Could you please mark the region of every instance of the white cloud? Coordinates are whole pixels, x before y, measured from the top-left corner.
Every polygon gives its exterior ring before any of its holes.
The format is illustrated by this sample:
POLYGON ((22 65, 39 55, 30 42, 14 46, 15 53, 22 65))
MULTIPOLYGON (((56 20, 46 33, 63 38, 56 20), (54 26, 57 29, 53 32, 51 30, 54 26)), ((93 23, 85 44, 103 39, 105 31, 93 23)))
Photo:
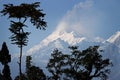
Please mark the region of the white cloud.
POLYGON ((96 37, 94 40, 96 42, 104 42, 106 40, 100 37, 96 37))
POLYGON ((76 6, 75 7, 88 8, 93 6, 93 1, 91 0, 86 0, 85 2, 81 2, 76 6))
POLYGON ((68 11, 66 15, 64 16, 63 17, 56 27, 56 30, 46 38, 39 44, 35 46, 26 52, 30 53, 34 53, 32 52, 39 50, 42 46, 46 46, 51 42, 59 38, 60 38, 65 41, 69 43, 70 44, 76 44, 76 42, 79 42, 85 39, 83 36, 88 37, 93 37, 93 33, 94 33, 97 26, 97 24, 98 26, 100 21, 102 17, 102 16, 100 12, 94 8, 93 7, 93 1, 91 0, 86 0, 85 2, 81 2, 75 5, 75 7, 74 5, 72 9, 68 11), (71 34, 71 31, 75 32, 75 35, 76 33, 79 37, 80 38, 75 38, 73 34, 72 32, 71 34))
POLYGON ((103 16, 104 16, 102 12, 97 9, 93 6, 94 4, 93 0, 85 0, 84 2, 80 2, 74 6, 71 10, 69 10, 65 16, 64 16, 60 22, 64 22, 67 26, 58 26, 61 25, 61 23, 57 25, 58 29, 62 27, 66 27, 65 28, 74 30, 78 33, 83 35, 91 37, 95 35, 93 34, 97 31, 95 30, 100 28, 96 27, 99 26, 101 21, 102 21, 103 16))

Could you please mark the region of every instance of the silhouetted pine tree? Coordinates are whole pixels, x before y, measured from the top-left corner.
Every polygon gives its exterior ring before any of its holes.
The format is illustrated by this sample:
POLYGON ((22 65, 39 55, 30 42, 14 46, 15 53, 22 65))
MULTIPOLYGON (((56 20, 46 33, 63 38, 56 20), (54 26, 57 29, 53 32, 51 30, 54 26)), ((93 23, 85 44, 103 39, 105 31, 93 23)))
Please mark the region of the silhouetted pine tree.
POLYGON ((3 42, 1 51, 0 52, 0 62, 4 65, 9 64, 7 63, 11 62, 11 54, 10 56, 9 51, 5 42, 3 42))
POLYGON ((10 61, 11 63, 11 54, 10 56, 9 51, 5 42, 3 42, 2 48, 0 52, 0 61, 2 64, 3 66, 4 64, 3 72, 2 70, 3 77, 7 80, 12 80, 11 76, 9 75, 11 74, 10 71, 8 64, 10 61))
POLYGON ((3 73, 3 77, 7 80, 12 80, 11 76, 9 75, 11 74, 10 71, 10 70, 8 65, 5 65, 3 70, 2 73, 3 73))

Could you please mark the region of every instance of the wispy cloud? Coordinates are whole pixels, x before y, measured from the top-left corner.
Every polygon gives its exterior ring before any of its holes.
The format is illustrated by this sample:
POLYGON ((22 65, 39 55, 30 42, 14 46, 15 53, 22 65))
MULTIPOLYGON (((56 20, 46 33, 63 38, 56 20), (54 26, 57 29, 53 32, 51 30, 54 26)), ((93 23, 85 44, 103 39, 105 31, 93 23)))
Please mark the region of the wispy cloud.
POLYGON ((89 36, 89 37, 94 35, 95 32, 98 27, 97 27, 100 23, 102 20, 103 16, 102 12, 98 10, 94 7, 94 3, 93 0, 87 0, 83 2, 79 2, 78 4, 74 5, 72 9, 67 12, 67 13, 62 19, 59 23, 57 27, 58 30, 65 29, 67 28, 68 29, 74 30, 79 34, 87 36, 89 36), (63 26, 59 26, 62 24, 63 24, 63 23, 67 25, 63 26))
POLYGON ((76 8, 80 8, 78 7, 85 8, 89 8, 93 6, 93 1, 91 0, 86 0, 85 2, 81 2, 73 7, 76 8))
POLYGON ((82 39, 74 39, 74 37, 72 33, 70 32, 74 31, 77 35, 81 36, 80 35, 87 37, 89 37, 93 36, 93 34, 96 28, 100 21, 102 16, 100 12, 94 8, 93 9, 94 2, 91 0, 87 0, 83 2, 79 2, 78 4, 74 5, 72 9, 67 12, 59 22, 57 26, 56 25, 56 30, 41 42, 40 43, 29 50, 26 52, 31 53, 32 53, 38 50, 43 46, 45 46, 49 44, 51 42, 59 38, 61 38, 63 41, 63 38, 65 38, 64 40, 72 43, 76 41, 80 42, 79 41, 82 39))

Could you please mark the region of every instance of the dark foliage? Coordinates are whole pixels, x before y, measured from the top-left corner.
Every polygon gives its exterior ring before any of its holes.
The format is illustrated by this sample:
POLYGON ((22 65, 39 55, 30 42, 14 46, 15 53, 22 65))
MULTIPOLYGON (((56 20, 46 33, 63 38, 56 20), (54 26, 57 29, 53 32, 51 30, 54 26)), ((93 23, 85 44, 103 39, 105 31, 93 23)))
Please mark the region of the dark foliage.
POLYGON ((0 80, 6 80, 1 73, 0 74, 0 80))
POLYGON ((18 76, 13 80, 21 80, 19 79, 24 80, 28 80, 25 74, 22 74, 20 79, 20 76, 18 76))
POLYGON ((37 27, 35 28, 44 29, 45 29, 46 25, 46 23, 43 18, 44 18, 45 14, 41 11, 44 11, 42 9, 38 9, 40 6, 40 2, 34 2, 36 3, 29 4, 23 3, 19 5, 16 5, 16 6, 12 4, 4 4, 4 9, 0 12, 4 15, 2 16, 8 15, 9 18, 18 18, 19 19, 24 18, 23 22, 24 22, 28 19, 30 19, 30 22, 35 26, 37 27))
POLYGON ((4 65, 9 64, 7 63, 11 62, 11 54, 10 56, 9 51, 5 42, 3 42, 1 51, 0 52, 0 62, 4 65))
POLYGON ((18 63, 19 65, 19 73, 21 77, 22 75, 21 65, 22 55, 23 46, 27 46, 28 38, 28 34, 29 36, 30 32, 26 32, 24 28, 26 27, 25 22, 27 22, 27 20, 31 20, 29 22, 33 24, 34 27, 35 25, 37 29, 41 29, 45 30, 46 26, 47 26, 45 20, 44 22, 44 18, 45 14, 41 11, 43 11, 42 9, 38 9, 40 6, 40 2, 34 2, 36 3, 29 4, 23 3, 19 5, 8 4, 4 4, 4 7, 2 11, 0 11, 0 14, 1 12, 3 16, 9 15, 8 16, 8 18, 12 19, 12 17, 14 21, 11 20, 11 24, 9 30, 10 30, 12 34, 10 38, 13 44, 16 44, 20 49, 20 55, 18 63), (15 21, 15 19, 17 20, 19 21, 15 21))
POLYGON ((65 57, 62 52, 57 49, 55 49, 51 55, 51 59, 49 60, 49 64, 48 62, 46 69, 47 68, 49 72, 54 76, 50 77, 55 80, 56 80, 60 79, 62 72, 62 66, 66 65, 64 63, 64 61, 65 57))
POLYGON ((11 74, 10 71, 10 70, 8 65, 5 65, 3 70, 2 73, 3 73, 3 77, 7 80, 12 80, 11 76, 9 75, 11 74))
POLYGON ((26 25, 20 22, 17 22, 11 21, 11 25, 9 26, 12 26, 8 29, 10 30, 12 34, 10 38, 14 45, 15 44, 19 46, 17 47, 26 46, 27 45, 28 39, 28 34, 29 36, 30 32, 24 32, 24 29, 23 29, 26 25))
POLYGON ((32 65, 31 66, 32 61, 31 63, 32 57, 30 56, 26 56, 26 71, 27 75, 30 68, 32 65))
POLYGON ((38 9, 39 6, 40 8, 40 2, 34 2, 36 3, 29 4, 23 3, 19 5, 8 4, 4 4, 4 9, 1 11, 0 11, 2 14, 4 16, 9 15, 7 16, 11 19, 12 18, 17 18, 18 20, 18 22, 12 21, 11 20, 11 25, 10 25, 11 27, 9 29, 13 34, 10 38, 13 43, 19 46, 24 45, 26 46, 27 44, 28 35, 30 34, 29 32, 25 32, 23 28, 23 27, 27 26, 25 24, 26 20, 27 20, 29 19, 31 23, 35 26, 36 26, 37 30, 38 28, 40 29, 44 29, 45 31, 46 25, 47 27, 45 20, 44 22, 44 18, 45 14, 41 11, 43 11, 42 9, 38 9))
POLYGON ((29 80, 46 80, 46 77, 42 70, 41 68, 40 70, 40 68, 33 65, 31 65, 32 56, 31 58, 31 56, 27 56, 26 59, 26 75, 28 79, 29 80))
POLYGON ((11 74, 10 71, 8 64, 10 61, 11 63, 11 54, 10 56, 9 51, 5 42, 3 42, 1 51, 0 52, 0 61, 2 64, 3 66, 4 64, 4 67, 2 71, 2 74, 3 80, 5 79, 6 80, 12 80, 11 76, 9 75, 11 74))
MULTIPOLYGON (((43 71, 43 70, 38 67, 31 64, 32 62, 31 63, 32 57, 31 56, 27 56, 26 59, 26 72, 27 73, 23 74, 22 73, 21 80, 46 80, 46 76, 43 71)), ((19 77, 21 76, 17 76, 14 80, 19 80, 19 77)))
POLYGON ((27 78, 28 76, 28 80, 46 80, 46 77, 42 70, 43 69, 39 69, 41 68, 35 66, 31 66, 27 73, 28 73, 27 78))
POLYGON ((77 46, 73 46, 68 48, 71 50, 71 54, 67 55, 69 54, 64 54, 60 51, 57 49, 55 49, 51 55, 51 57, 47 66, 48 71, 52 74, 51 79, 56 80, 62 79, 67 80, 91 80, 95 78, 97 78, 103 80, 107 80, 108 76, 108 75, 110 72, 109 66, 111 66, 112 65, 109 59, 102 59, 102 55, 98 54, 101 52, 98 50, 99 46, 93 46, 92 48, 92 46, 88 48, 87 49, 82 51, 78 50, 78 47, 77 46))

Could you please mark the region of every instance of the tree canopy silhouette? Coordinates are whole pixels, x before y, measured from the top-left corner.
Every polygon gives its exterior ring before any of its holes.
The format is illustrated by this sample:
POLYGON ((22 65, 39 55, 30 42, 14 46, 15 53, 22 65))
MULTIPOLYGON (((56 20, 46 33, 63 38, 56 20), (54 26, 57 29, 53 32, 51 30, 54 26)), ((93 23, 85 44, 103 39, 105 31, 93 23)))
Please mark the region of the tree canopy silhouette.
MULTIPOLYGON (((46 80, 46 76, 43 71, 43 70, 38 67, 34 65, 32 65, 32 60, 31 62, 32 58, 31 56, 27 56, 26 59, 26 70, 24 74, 23 73, 21 79, 24 80, 46 80)), ((19 77, 18 75, 15 79, 15 80, 19 80, 20 75, 19 77)))
POLYGON ((3 66, 4 64, 4 67, 2 71, 2 75, 4 79, 5 77, 5 80, 12 80, 11 75, 10 77, 11 72, 10 74, 10 69, 8 63, 11 62, 11 54, 10 56, 9 51, 5 42, 3 42, 1 51, 0 52, 0 61, 2 64, 3 66))
POLYGON ((112 66, 112 64, 109 59, 104 59, 103 60, 102 55, 98 54, 102 51, 100 50, 99 52, 99 46, 92 46, 82 51, 78 50, 78 47, 76 46, 72 46, 68 48, 71 50, 70 54, 64 54, 60 51, 57 49, 55 49, 51 55, 51 57, 48 64, 47 63, 47 68, 50 73, 52 74, 51 78, 54 80, 64 79, 65 80, 91 80, 97 78, 103 80, 107 80, 108 76, 108 75, 110 72, 110 67, 108 66, 112 66))
POLYGON ((31 64, 32 57, 31 56, 27 56, 26 59, 26 73, 28 80, 46 80, 46 76, 43 71, 43 70, 38 67, 31 64))
POLYGON ((22 75, 21 64, 22 54, 23 46, 26 46, 28 41, 28 35, 31 33, 24 30, 26 29, 23 28, 27 27, 26 23, 29 19, 30 23, 32 23, 34 27, 35 25, 37 29, 41 29, 45 30, 45 29, 47 25, 45 21, 44 22, 44 18, 45 14, 41 11, 43 11, 42 9, 38 9, 40 6, 40 2, 34 2, 36 3, 29 4, 23 3, 19 5, 8 4, 4 4, 4 9, 1 11, 0 11, 4 17, 5 16, 6 16, 7 14, 9 19, 14 19, 12 20, 11 20, 11 24, 9 30, 10 30, 12 34, 10 38, 13 44, 16 44, 20 49, 20 55, 18 65, 19 63, 19 72, 20 76, 22 75), (14 20, 16 19, 19 21, 14 20))
POLYGON ((9 51, 5 42, 3 42, 2 47, 0 53, 0 62, 4 65, 9 64, 7 63, 11 62, 11 54, 10 56, 9 51))
POLYGON ((63 68, 65 64, 64 62, 65 58, 65 54, 64 56, 63 53, 57 49, 55 49, 51 55, 51 57, 48 64, 47 63, 47 67, 46 67, 48 70, 52 75, 52 77, 51 78, 55 80, 61 79, 61 76, 63 72, 62 70, 62 66, 63 68))
POLYGON ((37 27, 35 28, 44 29, 45 29, 46 25, 46 22, 44 20, 45 13, 41 12, 44 11, 42 9, 38 9, 40 6, 40 2, 36 2, 31 4, 23 3, 19 5, 16 5, 16 6, 12 4, 4 4, 4 9, 0 12, 4 15, 2 16, 8 15, 8 18, 15 18, 19 19, 20 22, 25 23, 27 19, 29 19, 31 23, 35 26, 37 27))

